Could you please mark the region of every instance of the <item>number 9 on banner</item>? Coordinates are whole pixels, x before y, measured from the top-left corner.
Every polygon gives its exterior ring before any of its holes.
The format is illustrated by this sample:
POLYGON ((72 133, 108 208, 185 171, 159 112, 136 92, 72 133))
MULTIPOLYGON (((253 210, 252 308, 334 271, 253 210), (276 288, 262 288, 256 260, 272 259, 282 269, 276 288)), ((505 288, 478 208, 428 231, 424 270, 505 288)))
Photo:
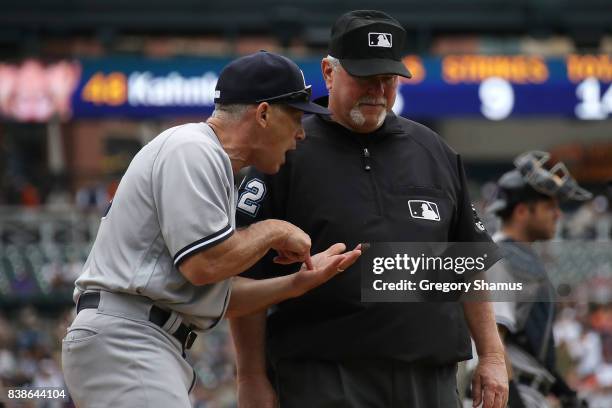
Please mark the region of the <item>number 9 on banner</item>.
POLYGON ((485 80, 480 84, 479 91, 479 96, 481 103, 481 112, 487 119, 494 120, 501 120, 507 118, 513 110, 514 104, 514 92, 512 86, 507 80, 497 77, 492 77, 485 80))

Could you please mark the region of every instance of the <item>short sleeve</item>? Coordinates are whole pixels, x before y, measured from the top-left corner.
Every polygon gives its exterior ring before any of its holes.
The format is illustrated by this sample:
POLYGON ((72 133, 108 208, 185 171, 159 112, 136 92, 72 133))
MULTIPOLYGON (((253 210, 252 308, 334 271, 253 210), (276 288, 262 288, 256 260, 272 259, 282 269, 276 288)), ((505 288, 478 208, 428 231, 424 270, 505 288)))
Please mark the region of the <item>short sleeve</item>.
POLYGON ((511 333, 516 333, 517 331, 516 304, 513 302, 491 302, 494 310, 496 323, 499 325, 503 326, 511 333))
POLYGON ((272 210, 270 201, 271 193, 271 183, 268 176, 251 167, 247 172, 245 177, 238 188, 238 196, 236 212, 236 223, 237 227, 245 227, 257 222, 271 217, 272 210))
MULTIPOLYGON (((484 270, 487 270, 504 256, 492 239, 486 230, 484 225, 480 219, 471 201, 467 185, 466 176, 460 156, 457 155, 457 169, 459 180, 459 189, 457 210, 451 234, 451 241, 456 242, 471 242, 476 244, 465 246, 463 256, 479 257, 484 253, 486 257, 484 270)), ((478 273, 466 273, 466 279, 478 277, 478 273)))
MULTIPOLYGON (((517 312, 519 303, 513 301, 492 301, 491 303, 493 307, 495 318, 497 324, 503 326, 511 333, 516 333, 518 326, 518 319, 517 312)), ((506 259, 502 259, 490 268, 487 272, 487 281, 493 283, 510 282, 514 282, 514 279, 506 259)))
POLYGON ((460 191, 458 203, 457 214, 454 225, 453 234, 453 241, 458 242, 493 242, 485 228, 484 224, 480 219, 471 201, 467 185, 466 176, 461 157, 457 155, 457 170, 459 177, 459 187, 460 191))
POLYGON ((166 244, 176 267, 189 256, 218 244, 231 236, 234 231, 229 220, 230 208, 230 181, 224 161, 224 152, 219 148, 203 141, 192 141, 176 144, 161 152, 155 162, 152 177, 153 190, 160 228, 166 244))

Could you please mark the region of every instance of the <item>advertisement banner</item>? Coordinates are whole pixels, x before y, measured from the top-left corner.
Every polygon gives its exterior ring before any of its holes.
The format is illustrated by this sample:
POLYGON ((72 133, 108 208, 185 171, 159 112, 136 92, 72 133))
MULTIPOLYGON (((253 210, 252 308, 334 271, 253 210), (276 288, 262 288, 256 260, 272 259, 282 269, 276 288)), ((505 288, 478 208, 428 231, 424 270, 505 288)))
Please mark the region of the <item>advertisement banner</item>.
MULTIPOLYGON (((564 58, 550 58, 522 55, 450 55, 443 57, 406 56, 403 61, 413 74, 411 79, 401 78, 394 110, 397 114, 416 119, 431 119, 453 117, 465 117, 501 120, 513 117, 565 117, 583 120, 603 120, 609 118, 612 111, 612 58, 608 55, 570 55, 564 58)), ((188 116, 208 116, 213 110, 214 88, 220 72, 230 58, 197 58, 149 59, 137 57, 110 58, 84 59, 77 62, 63 61, 48 65, 32 59, 16 65, 0 63, 0 115, 18 121, 46 121, 55 115, 62 119, 112 117, 145 118, 188 116)), ((320 71, 320 58, 295 59, 303 71, 307 83, 312 85, 314 97, 326 95, 326 89, 320 71)))

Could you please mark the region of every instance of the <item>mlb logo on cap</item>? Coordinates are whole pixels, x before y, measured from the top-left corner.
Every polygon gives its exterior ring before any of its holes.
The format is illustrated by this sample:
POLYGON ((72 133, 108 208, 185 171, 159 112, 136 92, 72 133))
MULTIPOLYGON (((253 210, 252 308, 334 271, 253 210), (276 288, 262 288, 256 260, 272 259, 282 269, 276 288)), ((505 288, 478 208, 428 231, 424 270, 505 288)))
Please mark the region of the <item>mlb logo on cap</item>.
POLYGON ((371 32, 368 34, 369 42, 369 47, 377 47, 392 48, 392 34, 388 33, 381 33, 371 32))
POLYGON ((377 75, 400 75, 410 79, 411 74, 403 63, 402 57, 406 36, 406 32, 401 24, 392 17, 383 12, 375 10, 354 10, 340 16, 334 24, 332 30, 328 54, 338 59, 342 67, 351 75, 359 77, 377 75))

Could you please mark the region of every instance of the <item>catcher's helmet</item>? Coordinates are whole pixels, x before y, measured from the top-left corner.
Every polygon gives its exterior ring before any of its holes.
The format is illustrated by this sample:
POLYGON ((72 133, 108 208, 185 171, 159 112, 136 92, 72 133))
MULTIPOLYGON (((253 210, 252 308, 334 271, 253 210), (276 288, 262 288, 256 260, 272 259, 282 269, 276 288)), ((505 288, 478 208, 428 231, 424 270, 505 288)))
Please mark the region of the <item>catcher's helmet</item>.
POLYGON ((550 159, 550 153, 538 151, 529 151, 518 156, 514 161, 515 169, 504 174, 498 181, 498 186, 495 198, 486 208, 487 212, 498 213, 509 209, 521 202, 530 202, 553 197, 557 198, 561 201, 585 201, 592 198, 592 194, 580 186, 570 174, 565 164, 559 162, 549 169, 545 168, 544 164, 550 159))

